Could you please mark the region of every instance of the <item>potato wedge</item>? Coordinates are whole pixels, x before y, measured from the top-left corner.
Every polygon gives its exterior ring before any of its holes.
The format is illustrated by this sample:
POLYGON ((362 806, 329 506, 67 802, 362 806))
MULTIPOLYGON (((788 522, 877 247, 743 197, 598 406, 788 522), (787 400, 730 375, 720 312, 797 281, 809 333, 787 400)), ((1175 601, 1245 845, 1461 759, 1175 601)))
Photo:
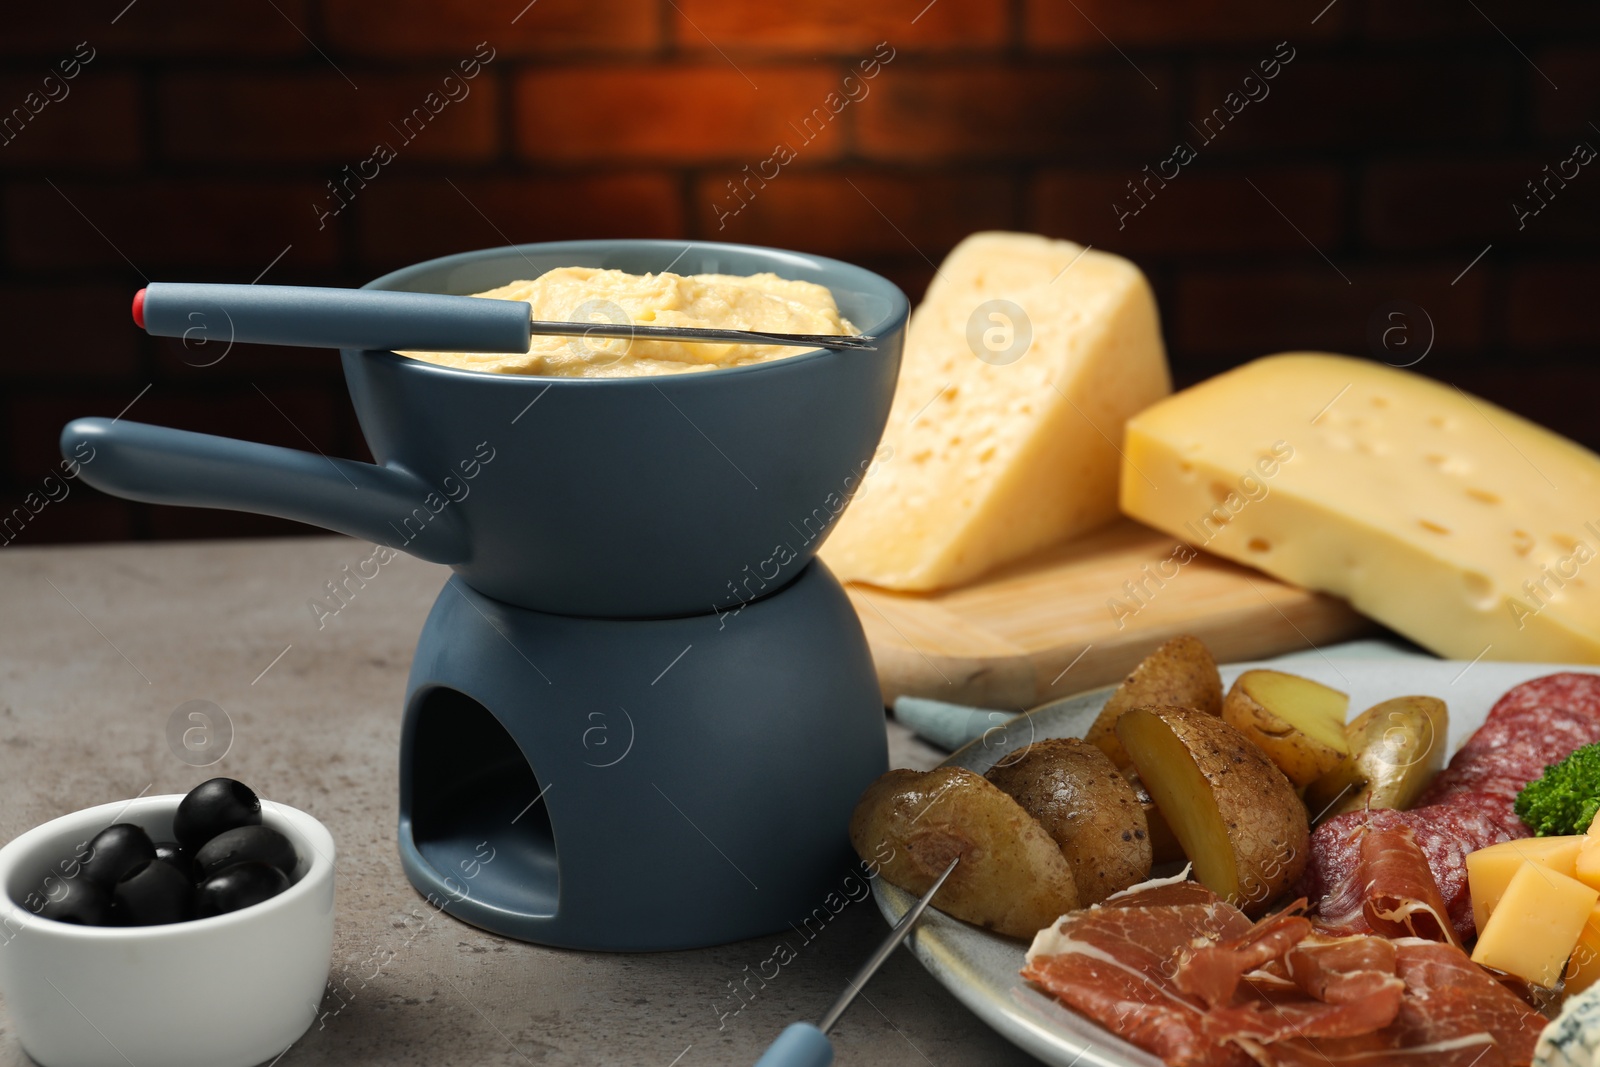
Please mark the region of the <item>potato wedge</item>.
POLYGON ((859 857, 891 883, 920 896, 959 854, 961 861, 931 903, 951 915, 1011 937, 1027 939, 1079 904, 1072 871, 1056 842, 1017 802, 981 775, 966 769, 945 767, 926 772, 891 770, 866 789, 852 816, 848 835, 859 857))
POLYGON ((1152 852, 1152 866, 1182 861, 1186 858, 1182 847, 1148 791, 1131 766, 1122 771, 1135 792, 1145 816, 1152 852))
POLYGON ((1375 704, 1347 725, 1346 734, 1350 757, 1328 774, 1306 788, 1306 805, 1317 823, 1338 814, 1369 808, 1408 808, 1445 764, 1448 732, 1448 709, 1444 702, 1431 696, 1403 696, 1375 704))
POLYGON ((1296 787, 1301 789, 1332 771, 1348 758, 1349 746, 1344 724, 1349 702, 1346 694, 1293 674, 1271 670, 1249 670, 1239 676, 1223 701, 1222 718, 1258 747, 1281 769, 1296 787))
POLYGON ((1180 635, 1161 645, 1136 666, 1113 693, 1084 738, 1101 748, 1119 769, 1128 767, 1129 759, 1114 730, 1117 719, 1130 708, 1141 706, 1186 706, 1213 715, 1220 715, 1222 708, 1222 686, 1215 661, 1203 642, 1192 636, 1180 635))
POLYGON ((1072 870, 1081 906, 1088 906, 1149 877, 1152 855, 1146 819, 1133 787, 1099 748, 1077 737, 1037 741, 1005 759, 985 776, 1019 803, 1055 841, 1072 870))
POLYGON ((1139 774, 1193 865, 1197 880, 1254 917, 1260 915, 1302 872, 1308 857, 1309 831, 1305 807, 1283 772, 1237 730, 1219 718, 1189 707, 1132 708, 1117 721, 1116 731, 1139 774))

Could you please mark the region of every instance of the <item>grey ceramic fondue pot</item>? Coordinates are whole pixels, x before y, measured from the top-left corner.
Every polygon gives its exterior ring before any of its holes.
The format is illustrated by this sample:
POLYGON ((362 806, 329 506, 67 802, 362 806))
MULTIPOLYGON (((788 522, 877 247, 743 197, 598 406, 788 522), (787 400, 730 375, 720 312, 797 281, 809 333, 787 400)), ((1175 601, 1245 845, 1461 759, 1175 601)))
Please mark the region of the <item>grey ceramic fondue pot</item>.
POLYGON ((366 288, 455 293, 482 291, 559 266, 582 265, 645 272, 752 274, 765 271, 829 286, 844 316, 883 345, 878 353, 812 351, 745 367, 659 376, 593 379, 514 376, 449 368, 380 351, 343 350, 346 383, 377 466, 288 449, 124 421, 76 419, 62 433, 63 454, 87 440, 97 457, 82 473, 89 484, 135 500, 260 512, 311 523, 452 566, 471 587, 496 599, 545 612, 598 617, 655 617, 703 612, 749 598, 738 589, 745 567, 756 569, 786 537, 799 554, 786 565, 791 578, 816 551, 818 519, 855 486, 888 418, 907 311, 905 296, 890 282, 864 269, 822 257, 738 245, 612 240, 523 245, 446 257, 391 273, 366 288), (489 449, 495 457, 481 478, 462 477, 489 449))
POLYGON ((507 375, 445 367, 382 351, 344 349, 340 358, 373 464, 121 420, 78 418, 62 431, 63 455, 93 446, 82 480, 136 500, 261 512, 319 525, 454 568, 425 626, 411 668, 402 733, 400 850, 410 880, 447 912, 513 937, 580 948, 649 949, 711 944, 797 926, 837 895, 850 857, 844 830, 858 793, 886 766, 882 705, 866 644, 847 597, 814 553, 871 466, 893 395, 908 309, 904 294, 881 276, 833 259, 749 246, 677 241, 596 240, 514 246, 445 257, 387 274, 366 288, 470 294, 573 264, 641 272, 776 274, 829 287, 844 317, 879 341, 879 352, 806 351, 762 364, 659 376, 587 379, 507 375))

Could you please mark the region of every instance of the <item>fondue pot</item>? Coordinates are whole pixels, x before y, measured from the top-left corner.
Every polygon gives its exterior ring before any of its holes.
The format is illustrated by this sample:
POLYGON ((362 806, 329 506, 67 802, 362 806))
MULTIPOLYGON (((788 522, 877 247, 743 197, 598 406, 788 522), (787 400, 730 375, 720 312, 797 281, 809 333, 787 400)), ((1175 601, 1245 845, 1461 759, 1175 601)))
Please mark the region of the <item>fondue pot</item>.
POLYGON ((802 920, 830 893, 850 858, 845 829, 857 795, 887 764, 881 699, 865 640, 843 590, 814 554, 871 466, 893 395, 908 308, 900 289, 874 273, 830 259, 744 245, 599 239, 506 247, 436 259, 381 277, 364 288, 456 294, 484 291, 561 266, 747 275, 768 272, 829 287, 843 316, 878 341, 877 352, 810 350, 760 364, 665 375, 591 379, 519 376, 450 368, 378 350, 342 349, 344 376, 376 465, 122 420, 78 418, 62 431, 63 455, 93 445, 83 481, 131 500, 254 511, 309 522, 453 568, 426 622, 411 666, 402 731, 399 840, 402 863, 413 884, 460 918, 511 937, 577 948, 636 950, 700 946, 763 934, 802 920))

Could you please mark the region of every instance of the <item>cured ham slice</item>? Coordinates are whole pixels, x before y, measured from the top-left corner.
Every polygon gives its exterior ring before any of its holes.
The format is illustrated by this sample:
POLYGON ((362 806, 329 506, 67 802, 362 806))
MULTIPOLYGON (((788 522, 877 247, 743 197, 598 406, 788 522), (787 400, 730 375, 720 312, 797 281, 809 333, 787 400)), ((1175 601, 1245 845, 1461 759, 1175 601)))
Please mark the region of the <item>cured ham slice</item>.
POLYGON ((1405 995, 1391 1024, 1359 1037, 1312 1040, 1312 1034, 1269 1044, 1247 1036, 1238 1041, 1262 1067, 1380 1067, 1409 1064, 1452 1067, 1516 1067, 1528 1064, 1547 1020, 1503 987, 1454 946, 1415 939, 1396 941, 1396 973, 1405 985, 1405 995))
POLYGON ((1366 913, 1367 888, 1373 877, 1361 869, 1361 843, 1364 834, 1407 829, 1426 859, 1451 924, 1460 938, 1472 937, 1474 930, 1465 859, 1469 852, 1498 842, 1529 836, 1529 832, 1502 798, 1480 794, 1461 794, 1448 803, 1404 811, 1377 809, 1336 816, 1314 831, 1311 840, 1311 858, 1296 890, 1312 902, 1320 929, 1336 935, 1372 932, 1366 913))
POLYGON ((1363 915, 1372 930, 1387 937, 1409 936, 1461 946, 1462 942, 1451 923, 1439 888, 1430 869, 1427 857, 1416 843, 1413 833, 1408 827, 1399 826, 1382 830, 1368 830, 1361 835, 1358 870, 1365 879, 1363 915))
MULTIPOLYGON (((1107 908, 1134 907, 1148 907, 1162 905, 1195 904, 1211 905, 1221 899, 1213 892, 1197 882, 1188 880, 1158 879, 1151 882, 1136 886, 1107 898, 1101 906, 1107 908)), ((1187 878, 1187 866, 1183 878, 1187 878)))
POLYGON ((1282 956, 1312 932, 1312 923, 1301 915, 1284 912, 1259 922, 1243 935, 1217 944, 1202 945, 1179 955, 1173 983, 1183 993, 1197 997, 1209 1008, 1231 1001, 1243 976, 1282 956))
POLYGON ((1360 1001, 1331 1005, 1307 999, 1281 1001, 1266 999, 1214 1009, 1205 1019, 1205 1029, 1219 1041, 1229 1042, 1260 1063, 1258 1048, 1288 1043, 1322 1043, 1333 1039, 1357 1041, 1379 1031, 1395 1018, 1403 999, 1403 984, 1397 983, 1393 989, 1360 1001))
POLYGON ((1164 886, 1142 902, 1138 894, 1114 907, 1096 907, 1069 914, 1035 938, 1023 974, 1069 1006, 1176 1067, 1385 1067, 1396 1064, 1456 1067, 1524 1067, 1546 1021, 1453 945, 1413 938, 1392 940, 1374 936, 1333 938, 1310 931, 1301 916, 1281 912, 1252 925, 1236 908, 1213 897, 1209 902, 1150 903, 1172 892, 1164 886), (1222 1001, 1214 977, 1232 975, 1232 992, 1222 1001))
POLYGON ((1427 1043, 1463 1038, 1481 1030, 1493 1036, 1500 1052, 1512 1063, 1528 1063, 1539 1035, 1548 1021, 1457 949, 1441 944, 1409 940, 1397 944, 1397 972, 1406 983, 1408 998, 1417 1002, 1396 1021, 1405 1030, 1408 1040, 1427 1043))
POLYGON ((1313 945, 1298 963, 1311 987, 1343 994, 1335 1001, 1309 996, 1293 979, 1285 958, 1314 936, 1306 918, 1285 911, 1252 924, 1242 912, 1199 887, 1182 893, 1187 903, 1152 903, 1177 896, 1169 885, 1104 906, 1071 913, 1035 938, 1023 973, 1072 1008, 1177 1067, 1240 1067, 1252 1061, 1238 1042, 1243 1038, 1267 1045, 1291 1039, 1356 1037, 1385 1027, 1397 1017, 1404 985, 1394 973, 1395 954, 1350 947, 1332 950, 1313 945), (1334 971, 1346 963, 1356 970, 1347 981, 1334 971), (1388 963, 1388 976, 1373 974, 1388 963))
POLYGON ((1396 997, 1405 985, 1396 974, 1396 950, 1393 942, 1383 938, 1359 936, 1333 938, 1318 935, 1306 938, 1285 954, 1283 961, 1285 970, 1292 983, 1313 998, 1330 1003, 1347 1003, 1378 995, 1396 997))
POLYGON ((1487 1034, 1479 1033, 1461 1039, 1396 1048, 1386 1044, 1384 1036, 1375 1033, 1360 1039, 1349 1040, 1332 1049, 1326 1042, 1289 1042, 1268 1046, 1246 1038, 1243 1044, 1254 1063, 1267 1067, 1514 1067, 1514 1062, 1505 1058, 1487 1034))
MULTIPOLYGON (((1206 891, 1204 902, 1140 905, 1141 893, 1119 899, 1113 907, 1095 907, 1070 913, 1035 937, 1022 976, 1038 982, 1065 1004, 1176 1067, 1246 1067, 1251 1061, 1239 1048, 1215 1042, 1203 1027, 1207 1007, 1197 998, 1183 994, 1172 983, 1180 955, 1188 949, 1236 940, 1251 931, 1251 922, 1237 909, 1206 891)), ((1174 886, 1148 890, 1151 900, 1173 896, 1174 886)), ((1194 900, 1200 895, 1183 891, 1194 900)))

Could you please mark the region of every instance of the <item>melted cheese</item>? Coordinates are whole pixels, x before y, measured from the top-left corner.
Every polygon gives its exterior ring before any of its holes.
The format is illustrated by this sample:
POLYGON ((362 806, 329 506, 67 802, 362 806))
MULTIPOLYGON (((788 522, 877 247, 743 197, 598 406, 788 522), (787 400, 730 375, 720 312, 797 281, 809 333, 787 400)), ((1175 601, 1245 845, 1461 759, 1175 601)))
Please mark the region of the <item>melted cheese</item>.
MULTIPOLYGON (((533 320, 733 329, 773 332, 839 335, 856 333, 855 327, 840 316, 831 292, 819 284, 785 279, 771 273, 743 276, 709 274, 686 276, 669 273, 635 275, 612 269, 572 267, 553 269, 535 279, 518 281, 473 296, 530 303, 533 320)), ((400 354, 454 368, 511 374, 571 377, 621 377, 656 375, 760 363, 808 351, 797 347, 745 344, 724 344, 614 338, 535 335, 524 354, 405 352, 400 354)))

